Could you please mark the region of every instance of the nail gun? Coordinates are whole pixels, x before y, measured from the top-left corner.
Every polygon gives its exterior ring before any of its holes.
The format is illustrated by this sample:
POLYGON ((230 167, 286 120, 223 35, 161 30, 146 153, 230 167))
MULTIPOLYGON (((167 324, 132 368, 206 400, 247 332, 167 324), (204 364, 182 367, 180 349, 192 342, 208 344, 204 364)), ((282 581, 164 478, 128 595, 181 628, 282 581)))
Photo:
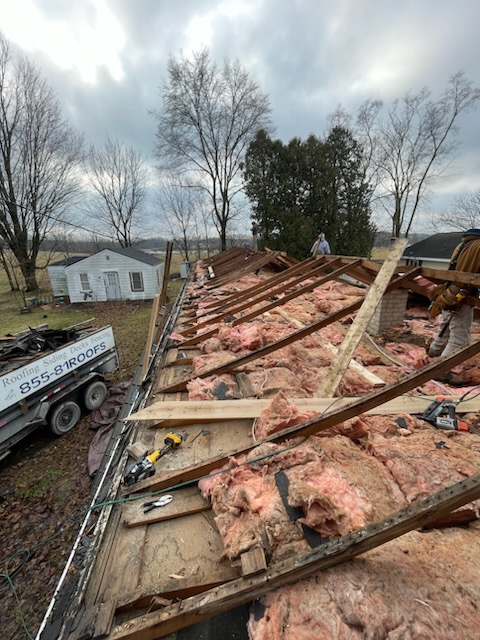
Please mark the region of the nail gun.
POLYGON ((432 402, 421 416, 421 418, 425 420, 437 428, 447 430, 454 430, 466 432, 470 431, 469 425, 465 422, 460 420, 456 417, 455 406, 453 402, 442 400, 432 402))
POLYGON ((183 440, 181 435, 174 433, 168 433, 165 437, 164 442, 165 446, 161 449, 157 449, 147 455, 147 453, 130 468, 123 477, 123 484, 128 486, 145 479, 155 474, 155 469, 154 464, 171 449, 179 447, 183 440))

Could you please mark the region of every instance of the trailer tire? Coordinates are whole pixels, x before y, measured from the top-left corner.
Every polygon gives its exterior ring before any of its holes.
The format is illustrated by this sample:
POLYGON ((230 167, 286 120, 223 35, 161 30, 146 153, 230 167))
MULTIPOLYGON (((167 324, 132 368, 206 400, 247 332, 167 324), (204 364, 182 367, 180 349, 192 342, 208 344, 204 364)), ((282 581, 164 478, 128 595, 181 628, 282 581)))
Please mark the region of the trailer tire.
POLYGON ((104 382, 97 380, 88 385, 85 390, 84 395, 84 402, 85 406, 89 411, 93 411, 97 409, 102 405, 105 400, 107 396, 107 388, 104 382))
POLYGON ((69 432, 78 422, 81 416, 81 410, 78 404, 72 401, 66 401, 56 406, 53 411, 49 420, 50 429, 54 435, 60 436, 69 432))

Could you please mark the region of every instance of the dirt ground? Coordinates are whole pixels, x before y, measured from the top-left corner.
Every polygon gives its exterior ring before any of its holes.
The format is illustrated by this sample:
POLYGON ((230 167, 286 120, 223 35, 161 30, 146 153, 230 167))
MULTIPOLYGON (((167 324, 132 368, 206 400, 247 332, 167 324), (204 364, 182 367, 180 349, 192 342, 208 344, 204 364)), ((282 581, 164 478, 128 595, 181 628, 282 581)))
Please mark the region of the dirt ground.
MULTIPOLYGON (((34 638, 56 587, 86 509, 90 502, 90 479, 87 472, 87 457, 90 443, 95 433, 90 427, 90 415, 85 415, 71 433, 59 438, 49 435, 47 430, 40 429, 18 445, 6 459, 0 462, 0 635, 3 640, 19 640, 34 638)), ((120 357, 120 369, 108 379, 113 384, 132 378, 144 348, 150 312, 149 305, 137 305, 118 303, 95 309, 96 326, 112 325, 120 357)))

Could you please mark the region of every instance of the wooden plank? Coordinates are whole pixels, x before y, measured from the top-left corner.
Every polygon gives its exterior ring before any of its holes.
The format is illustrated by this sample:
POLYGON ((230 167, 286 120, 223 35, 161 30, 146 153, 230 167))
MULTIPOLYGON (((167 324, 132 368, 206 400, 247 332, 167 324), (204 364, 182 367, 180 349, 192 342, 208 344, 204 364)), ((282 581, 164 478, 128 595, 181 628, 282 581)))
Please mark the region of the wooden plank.
POLYGON ((267 563, 264 550, 262 547, 258 545, 240 555, 242 575, 246 576, 262 572, 267 569, 267 563))
POLYGON ((318 389, 317 395, 327 397, 333 397, 342 378, 351 361, 354 353, 379 303, 383 296, 392 277, 395 268, 408 242, 407 238, 397 240, 388 257, 384 262, 374 282, 371 286, 365 298, 364 302, 340 347, 335 361, 327 372, 318 389))
MULTIPOLYGON (((260 412, 271 405, 271 399, 248 399, 213 401, 159 401, 129 416, 128 421, 159 421, 163 420, 178 421, 189 423, 197 423, 234 420, 244 418, 254 419, 260 416, 260 412)), ((435 400, 438 396, 412 396, 407 395, 394 398, 365 412, 370 415, 385 415, 401 413, 422 414, 431 402, 435 400)), ((288 398, 300 411, 315 411, 322 413, 333 406, 340 408, 361 400, 363 397, 350 397, 346 396, 341 398, 288 398)), ((441 396, 447 400, 458 403, 456 407, 456 413, 466 413, 480 410, 480 396, 460 401, 457 396, 441 396)))
POLYGON ((479 341, 439 361, 431 363, 423 368, 408 375, 402 380, 359 399, 342 408, 338 409, 335 401, 333 408, 320 416, 272 435, 248 447, 231 450, 228 455, 217 456, 197 466, 183 469, 176 474, 143 481, 131 487, 130 491, 134 492, 147 489, 153 491, 175 486, 180 483, 197 479, 228 463, 231 457, 244 455, 263 442, 279 442, 294 437, 307 436, 315 434, 376 407, 411 390, 429 380, 436 375, 444 372, 480 353, 480 341, 479 341))
POLYGON ((150 319, 149 327, 143 361, 141 379, 144 380, 146 376, 150 360, 154 334, 158 313, 159 308, 160 296, 159 294, 156 294, 154 298, 151 312, 150 319))
POLYGON ((415 503, 375 524, 326 543, 307 553, 274 564, 264 572, 237 579, 204 593, 181 601, 163 609, 129 620, 124 624, 119 624, 111 631, 110 640, 148 640, 161 637, 185 627, 261 597, 274 590, 345 562, 427 524, 480 497, 480 473, 415 503))
MULTIPOLYGON (((371 372, 365 367, 352 358, 348 366, 371 384, 374 388, 377 387, 385 386, 385 381, 371 372)), ((339 349, 326 339, 318 335, 312 335, 313 340, 319 345, 337 358, 338 356, 339 349)), ((277 309, 277 312, 283 317, 291 323, 300 328, 305 326, 305 324, 299 321, 290 314, 281 309, 277 309)))
MULTIPOLYGON (((123 504, 122 516, 125 526, 132 527, 150 524, 205 511, 210 509, 210 503, 199 492, 198 487, 190 487, 181 491, 174 492, 172 502, 162 507, 157 508, 145 513, 143 505, 146 499, 139 500, 123 504)), ((152 500, 155 498, 150 498, 147 500, 152 500)))
MULTIPOLYGON (((355 312, 362 306, 363 298, 305 327, 276 342, 272 343, 254 351, 247 355, 240 357, 225 365, 208 370, 194 376, 203 378, 228 372, 264 356, 286 346, 323 328, 355 312)), ((183 380, 178 381, 166 387, 159 389, 160 392, 165 393, 185 390, 187 384, 192 378, 190 377, 183 380)), ((390 291, 395 289, 402 284, 403 281, 411 276, 411 274, 406 274, 398 277, 389 284, 386 291, 390 291)), ((208 334, 214 334, 216 330, 204 333, 208 334)), ((244 319, 231 324, 240 324, 244 319)), ((270 310, 265 307, 263 311, 270 310)), ((188 341, 190 343, 192 339, 188 341)))
POLYGON ((167 242, 166 251, 163 274, 162 288, 160 298, 159 306, 162 307, 165 305, 167 297, 169 275, 170 275, 171 262, 173 250, 173 242, 167 242))
POLYGON ((444 281, 454 282, 457 284, 470 286, 476 288, 480 288, 480 275, 468 272, 452 271, 422 267, 421 269, 421 273, 424 277, 433 281, 434 282, 446 282, 444 281))

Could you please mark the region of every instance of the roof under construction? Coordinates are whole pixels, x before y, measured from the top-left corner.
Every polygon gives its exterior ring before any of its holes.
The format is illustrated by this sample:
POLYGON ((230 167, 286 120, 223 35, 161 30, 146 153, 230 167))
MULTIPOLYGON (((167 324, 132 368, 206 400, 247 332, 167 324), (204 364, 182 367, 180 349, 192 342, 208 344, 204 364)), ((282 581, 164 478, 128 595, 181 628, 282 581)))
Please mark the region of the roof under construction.
MULTIPOLYGON (((478 523, 480 490, 480 436, 473 427, 480 405, 474 389, 480 381, 480 330, 475 326, 473 344, 447 358, 428 362, 424 348, 438 328, 427 312, 427 288, 444 280, 444 271, 397 265, 406 243, 399 240, 383 263, 355 257, 325 256, 298 262, 280 253, 234 249, 196 263, 173 310, 155 308, 145 358, 105 458, 90 509, 38 636, 41 640, 97 638, 143 640, 163 637, 268 639, 400 637, 476 638, 480 622, 480 539, 478 523), (181 438, 181 445, 164 449, 153 474, 127 486, 123 479, 136 460, 172 441, 172 436, 181 438), (441 394, 467 426, 463 429, 441 429, 423 418, 441 394), (467 382, 464 389, 449 387, 433 378, 455 367, 467 382), (423 308, 412 306, 412 295, 425 301, 423 308)), ((478 274, 454 273, 459 285, 480 286, 478 274)))

